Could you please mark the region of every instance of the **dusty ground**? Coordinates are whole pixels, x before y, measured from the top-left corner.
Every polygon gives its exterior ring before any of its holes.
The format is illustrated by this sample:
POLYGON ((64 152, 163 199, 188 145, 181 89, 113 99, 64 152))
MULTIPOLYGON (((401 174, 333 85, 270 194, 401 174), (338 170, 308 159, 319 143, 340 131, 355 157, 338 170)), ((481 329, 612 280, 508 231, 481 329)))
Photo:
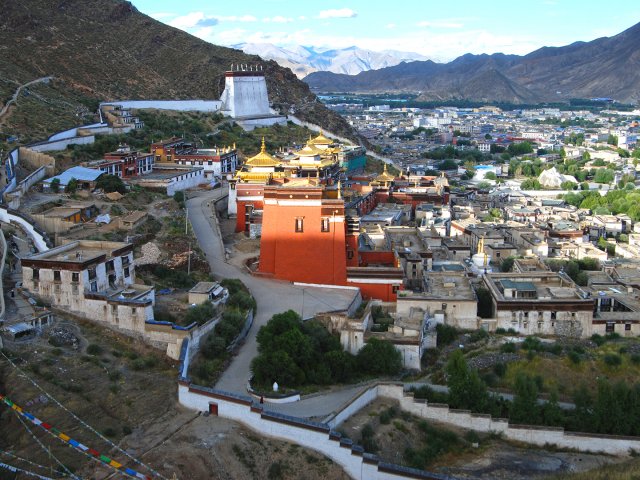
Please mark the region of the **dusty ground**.
MULTIPOLYGON (((238 424, 215 417, 201 417, 178 406, 176 396, 176 366, 157 350, 88 323, 69 319, 58 321, 54 328, 65 330, 65 339, 76 338, 75 342, 57 346, 50 345, 48 334, 29 342, 5 344, 4 352, 12 358, 26 374, 87 423, 132 454, 169 478, 175 473, 180 478, 199 480, 220 479, 272 478, 293 479, 347 478, 337 465, 315 453, 293 445, 260 437, 238 424)), ((47 398, 2 358, 0 362, 0 391, 28 411, 71 437, 132 468, 148 473, 86 428, 47 398)), ((9 451, 42 465, 58 467, 47 453, 42 451, 11 410, 0 403, 0 461, 18 465, 1 451, 9 451)), ((51 453, 83 478, 107 478, 112 471, 93 462, 31 424, 33 432, 51 453)), ((49 470, 40 474, 48 476, 49 470)))
MULTIPOLYGON (((494 436, 482 435, 472 441, 478 441, 478 446, 474 447, 471 441, 465 440, 466 431, 431 422, 435 426, 457 433, 460 441, 452 452, 437 457, 435 461, 426 467, 429 471, 449 474, 457 478, 480 480, 500 479, 511 480, 524 480, 534 478, 544 478, 552 474, 585 471, 622 460, 618 458, 604 455, 583 454, 545 449, 529 448, 525 445, 508 442, 494 436)), ((363 429, 369 423, 374 429, 378 450, 377 454, 386 461, 407 465, 408 461, 405 454, 407 448, 419 448, 425 435, 415 426, 421 419, 400 412, 397 401, 379 399, 357 413, 340 426, 339 431, 345 434, 355 442, 360 443, 363 429), (394 406, 399 413, 386 424, 381 423, 379 414, 394 406)))

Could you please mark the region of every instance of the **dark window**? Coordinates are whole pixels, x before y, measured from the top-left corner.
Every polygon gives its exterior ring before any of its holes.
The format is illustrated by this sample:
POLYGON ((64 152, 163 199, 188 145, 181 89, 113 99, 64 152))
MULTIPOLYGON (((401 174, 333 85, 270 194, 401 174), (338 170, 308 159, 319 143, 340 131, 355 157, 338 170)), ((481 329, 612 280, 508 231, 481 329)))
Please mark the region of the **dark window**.
POLYGON ((61 272, 59 271, 54 271, 54 281, 58 281, 57 282, 61 281, 61 272))
POLYGON ((73 272, 72 275, 72 282, 76 282, 75 283, 79 282, 79 273, 77 272, 73 272))
POLYGON ((97 277, 96 270, 97 269, 93 268, 88 270, 89 279, 92 280, 96 278, 97 277))
POLYGON ((347 258, 349 259, 353 259, 354 255, 354 252, 350 250, 348 251, 347 252, 347 258))
POLYGON ((33 280, 39 280, 39 269, 33 269, 33 277, 32 275, 33 280))
POLYGON ((90 287, 91 292, 97 292, 97 282, 91 282, 90 287))
POLYGON ((330 221, 329 217, 322 217, 321 220, 321 232, 330 232, 330 221))
POLYGON ((625 326, 625 331, 631 331, 631 325, 630 323, 626 323, 625 326))
POLYGON ((551 318, 552 320, 556 320, 557 314, 557 312, 551 312, 551 318))
POLYGON ((606 326, 606 333, 614 333, 615 329, 615 324, 613 323, 607 323, 606 326))
POLYGON ((128 278, 130 275, 130 271, 128 267, 127 266, 124 270, 124 276, 128 278))
POLYGON ((303 231, 303 217, 296 217, 295 222, 295 232, 298 233, 302 233, 303 231))
POLYGON ((394 294, 398 292, 399 288, 399 286, 395 285, 393 286, 392 287, 392 291, 394 294))

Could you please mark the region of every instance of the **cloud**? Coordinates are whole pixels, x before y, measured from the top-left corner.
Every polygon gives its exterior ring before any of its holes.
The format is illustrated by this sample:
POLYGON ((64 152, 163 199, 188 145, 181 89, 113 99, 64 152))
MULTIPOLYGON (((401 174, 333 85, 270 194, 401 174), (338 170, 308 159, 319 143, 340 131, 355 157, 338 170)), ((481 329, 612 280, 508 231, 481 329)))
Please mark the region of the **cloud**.
POLYGON ((191 12, 185 15, 177 17, 168 23, 169 25, 181 29, 193 28, 197 26, 199 22, 205 20, 205 16, 203 12, 191 12))
POLYGON ((204 28, 208 27, 212 27, 218 24, 219 24, 219 20, 217 18, 213 17, 208 17, 199 21, 196 25, 196 27, 204 28))
POLYGON ((319 13, 318 18, 322 19, 335 18, 352 18, 357 16, 356 12, 349 8, 343 8, 341 9, 332 9, 324 10, 319 13))
POLYGON ((278 16, 262 18, 264 19, 261 20, 266 23, 272 22, 273 23, 289 23, 294 21, 294 19, 290 17, 286 17, 277 15, 278 16))
POLYGON ((429 28, 455 29, 462 28, 464 25, 461 23, 454 22, 438 21, 434 22, 426 21, 421 21, 416 24, 418 27, 429 28))
POLYGON ((398 26, 394 23, 389 23, 384 27, 387 29, 394 29, 398 26))
POLYGON ((254 22, 258 21, 258 18, 252 15, 243 15, 241 16, 221 16, 215 17, 219 20, 225 22, 254 22))

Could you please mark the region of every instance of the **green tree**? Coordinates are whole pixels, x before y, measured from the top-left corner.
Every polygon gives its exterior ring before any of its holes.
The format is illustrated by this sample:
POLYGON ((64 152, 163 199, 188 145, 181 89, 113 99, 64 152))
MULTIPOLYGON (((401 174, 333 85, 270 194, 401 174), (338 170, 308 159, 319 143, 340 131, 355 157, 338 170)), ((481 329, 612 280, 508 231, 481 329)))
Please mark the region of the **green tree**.
POLYGON ((562 182, 560 187, 564 190, 574 190, 577 186, 578 185, 574 182, 570 181, 564 181, 566 182, 562 182))
POLYGON ((488 404, 488 392, 486 386, 479 377, 477 371, 469 368, 461 350, 455 350, 446 365, 447 383, 449 390, 449 403, 451 407, 456 408, 469 409, 477 412, 482 411, 488 404))
POLYGON ((487 140, 491 140, 492 138, 492 136, 488 133, 486 134, 485 134, 484 138, 487 140))
POLYGON ((76 192, 78 187, 78 183, 76 179, 75 178, 71 178, 67 184, 65 188, 65 193, 71 194, 72 196, 76 192))
POLYGON ((370 338, 362 349, 358 353, 356 359, 360 370, 366 373, 376 375, 394 375, 400 372, 402 368, 402 358, 400 352, 388 341, 375 338, 370 338))
POLYGON ((105 193, 117 192, 121 194, 125 194, 127 190, 123 182, 118 176, 104 174, 97 178, 96 184, 96 188, 102 189, 105 193))
POLYGON ((511 272, 513 268, 515 257, 511 256, 508 257, 503 259, 500 265, 501 272, 511 272))
POLYGON ((521 189, 524 190, 540 190, 543 188, 542 187, 540 183, 537 179, 532 179, 531 178, 524 180, 521 184, 521 189))
POLYGON ((607 142, 610 145, 617 146, 618 144, 618 137, 612 134, 611 133, 608 137, 607 142))
POLYGON ((58 193, 60 189, 60 179, 56 177, 50 183, 50 188, 53 193, 58 193))
POLYGON ((485 179, 490 180, 495 180, 497 179, 497 175, 493 172, 487 172, 484 177, 485 179))
POLYGON ((544 405, 542 409, 543 423, 544 425, 560 427, 564 425, 565 420, 565 416, 563 411, 560 407, 558 401, 558 395, 556 390, 553 390, 550 395, 549 399, 544 405))
POLYGON ((538 387, 534 378, 524 373, 520 373, 516 376, 514 390, 515 396, 509 412, 509 420, 514 423, 525 424, 535 424, 539 423, 539 408, 537 404, 538 391, 538 387))

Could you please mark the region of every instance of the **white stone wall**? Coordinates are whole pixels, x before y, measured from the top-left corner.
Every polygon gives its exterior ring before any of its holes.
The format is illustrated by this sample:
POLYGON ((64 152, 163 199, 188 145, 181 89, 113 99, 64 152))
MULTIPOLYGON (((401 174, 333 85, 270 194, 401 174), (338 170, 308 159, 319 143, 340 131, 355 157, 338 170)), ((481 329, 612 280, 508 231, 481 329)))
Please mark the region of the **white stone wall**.
POLYGON ((118 105, 124 108, 139 109, 155 109, 164 110, 187 111, 210 112, 216 112, 220 110, 222 102, 218 100, 121 100, 123 101, 104 102, 99 106, 108 105, 118 105))
POLYGON ((42 235, 35 230, 31 224, 21 217, 9 213, 5 207, 0 207, 0 222, 20 224, 20 226, 27 234, 33 242, 36 248, 40 253, 49 249, 42 235))
POLYGON ((552 311, 507 311, 501 310, 496 312, 496 328, 502 328, 506 330, 511 328, 524 335, 557 335, 586 338, 592 336, 592 325, 593 313, 584 311, 570 312, 559 311, 555 312, 555 319, 552 318, 552 311))
POLYGON ((433 315, 434 312, 442 309, 443 304, 447 304, 444 310, 445 314, 445 323, 462 329, 478 329, 477 312, 477 302, 474 300, 462 300, 446 297, 439 299, 421 299, 418 294, 414 300, 411 296, 405 297, 398 297, 397 306, 397 310, 398 316, 409 317, 411 308, 419 308, 433 315))
POLYGON ((257 76, 237 76, 225 77, 225 89, 221 97, 222 103, 222 109, 234 118, 245 117, 272 116, 269 105, 266 82, 264 76, 257 76))
POLYGON ((179 384, 178 389, 179 402, 189 408, 200 411, 208 411, 210 402, 218 405, 218 416, 238 421, 249 428, 261 434, 266 436, 285 440, 316 451, 327 456, 340 465, 351 478, 359 480, 396 480, 402 478, 417 478, 414 476, 408 477, 396 472, 388 472, 378 470, 377 460, 371 463, 364 461, 362 454, 353 453, 350 445, 341 446, 340 441, 330 438, 327 431, 318 431, 298 425, 278 421, 251 409, 249 405, 239 403, 221 398, 213 398, 204 394, 189 390, 188 386, 179 384))

